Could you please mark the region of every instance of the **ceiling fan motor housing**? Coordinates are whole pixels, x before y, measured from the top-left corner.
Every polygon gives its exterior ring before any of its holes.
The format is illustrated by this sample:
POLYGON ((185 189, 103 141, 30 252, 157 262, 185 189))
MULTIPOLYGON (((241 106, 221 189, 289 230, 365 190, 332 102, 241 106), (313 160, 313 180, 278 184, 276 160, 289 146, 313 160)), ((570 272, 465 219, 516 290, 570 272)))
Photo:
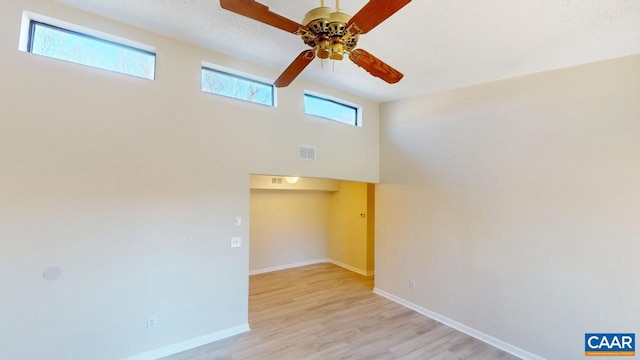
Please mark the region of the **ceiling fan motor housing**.
POLYGON ((350 52, 356 47, 359 35, 348 31, 346 25, 352 16, 338 11, 332 12, 330 7, 320 7, 312 10, 307 13, 303 21, 308 30, 301 33, 302 40, 308 45, 314 49, 316 56, 322 59, 342 60, 345 52, 350 52))

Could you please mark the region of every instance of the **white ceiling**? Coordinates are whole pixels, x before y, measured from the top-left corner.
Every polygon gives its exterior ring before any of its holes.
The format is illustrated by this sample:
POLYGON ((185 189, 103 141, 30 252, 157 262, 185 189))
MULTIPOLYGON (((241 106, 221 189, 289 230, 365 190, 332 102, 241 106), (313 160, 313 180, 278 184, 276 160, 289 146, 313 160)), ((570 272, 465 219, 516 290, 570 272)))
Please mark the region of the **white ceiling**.
MULTIPOLYGON (((640 0, 414 0, 389 19, 367 34, 361 36, 357 47, 367 50, 405 74, 405 78, 395 85, 390 85, 370 75, 347 60, 335 63, 335 70, 329 62, 322 67, 318 58, 301 74, 301 78, 325 84, 381 102, 602 60, 640 53, 640 0)), ((283 71, 299 53, 307 48, 299 37, 221 9, 218 0, 57 0, 62 3, 174 38, 283 71)), ((260 0, 272 10, 299 23, 307 11, 319 5, 320 0, 260 0)), ((346 13, 355 14, 367 0, 341 0, 341 6, 346 13)))

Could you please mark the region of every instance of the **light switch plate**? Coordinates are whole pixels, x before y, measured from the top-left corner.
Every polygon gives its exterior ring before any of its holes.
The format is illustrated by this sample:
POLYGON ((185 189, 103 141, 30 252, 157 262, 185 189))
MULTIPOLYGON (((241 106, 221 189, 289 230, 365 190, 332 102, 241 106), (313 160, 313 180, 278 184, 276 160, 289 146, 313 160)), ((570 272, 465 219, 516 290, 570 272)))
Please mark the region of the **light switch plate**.
POLYGON ((231 240, 231 247, 241 247, 241 237, 232 237, 231 240))

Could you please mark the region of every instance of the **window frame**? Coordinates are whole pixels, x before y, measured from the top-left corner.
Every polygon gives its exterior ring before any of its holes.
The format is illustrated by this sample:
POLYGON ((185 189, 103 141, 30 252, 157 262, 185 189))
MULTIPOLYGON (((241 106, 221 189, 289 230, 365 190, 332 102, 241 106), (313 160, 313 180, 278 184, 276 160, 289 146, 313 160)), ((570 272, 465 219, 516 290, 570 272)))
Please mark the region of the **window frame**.
POLYGON ((347 122, 342 120, 320 115, 314 114, 307 112, 306 106, 304 106, 304 111, 305 115, 328 120, 340 123, 357 127, 362 127, 362 106, 357 104, 353 103, 331 96, 324 94, 318 93, 313 91, 305 90, 304 93, 304 98, 310 97, 329 102, 348 108, 355 110, 355 116, 353 122, 347 122))
POLYGON ((200 89, 202 93, 215 95, 263 106, 273 108, 277 107, 277 93, 275 85, 270 81, 261 77, 239 71, 222 66, 206 62, 203 61, 201 65, 200 78, 200 89), (205 71, 209 71, 252 83, 269 87, 271 90, 271 104, 253 101, 248 99, 214 92, 206 91, 202 87, 203 76, 205 71))
POLYGON ((19 50, 30 54, 67 62, 92 68, 133 77, 153 81, 156 79, 157 67, 157 53, 154 47, 129 40, 95 30, 41 15, 25 11, 23 14, 21 33, 19 45, 19 50), (82 38, 113 46, 137 53, 153 56, 153 63, 152 76, 148 77, 125 72, 84 63, 50 56, 33 52, 34 39, 36 26, 40 26, 82 38))

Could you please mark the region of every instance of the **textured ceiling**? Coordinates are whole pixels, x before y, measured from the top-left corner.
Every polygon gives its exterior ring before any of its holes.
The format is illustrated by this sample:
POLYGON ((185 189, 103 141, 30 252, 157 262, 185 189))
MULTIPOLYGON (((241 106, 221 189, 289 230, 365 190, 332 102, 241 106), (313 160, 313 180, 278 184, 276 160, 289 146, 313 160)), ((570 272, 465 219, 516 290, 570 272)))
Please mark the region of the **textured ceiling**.
MULTIPOLYGON (((367 34, 361 36, 357 47, 365 49, 404 73, 406 78, 393 86, 371 76, 347 60, 331 64, 317 59, 301 74, 301 78, 325 84, 381 102, 591 62, 640 53, 640 0, 415 0, 392 17, 367 34)), ((221 9, 217 0, 57 0, 62 3, 174 38, 283 71, 299 53, 308 48, 296 36, 221 9)), ((306 12, 320 4, 319 0, 260 0, 272 10, 300 23, 306 12)), ((341 0, 341 6, 346 13, 354 14, 368 1, 362 0, 341 0)))

